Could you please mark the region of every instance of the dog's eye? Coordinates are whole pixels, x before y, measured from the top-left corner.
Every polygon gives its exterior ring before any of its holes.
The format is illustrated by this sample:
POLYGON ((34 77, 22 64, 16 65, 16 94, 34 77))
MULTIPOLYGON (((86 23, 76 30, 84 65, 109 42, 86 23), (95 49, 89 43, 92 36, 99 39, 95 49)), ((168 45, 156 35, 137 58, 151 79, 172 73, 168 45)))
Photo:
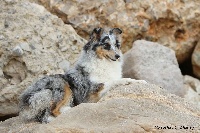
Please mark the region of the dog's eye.
POLYGON ((117 39, 115 46, 119 49, 120 47, 120 43, 117 39))
POLYGON ((116 47, 119 48, 120 48, 120 44, 116 43, 116 47))
POLYGON ((109 50, 110 50, 111 47, 110 44, 106 43, 104 43, 104 49, 109 50))

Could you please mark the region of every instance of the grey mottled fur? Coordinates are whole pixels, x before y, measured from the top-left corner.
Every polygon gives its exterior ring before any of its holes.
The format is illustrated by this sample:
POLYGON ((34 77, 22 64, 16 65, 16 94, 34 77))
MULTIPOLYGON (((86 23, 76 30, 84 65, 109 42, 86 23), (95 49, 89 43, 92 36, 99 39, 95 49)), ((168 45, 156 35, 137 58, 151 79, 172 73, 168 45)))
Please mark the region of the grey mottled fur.
MULTIPOLYGON (((39 80, 25 90, 20 96, 20 115, 24 118, 28 120, 36 119, 37 120, 41 122, 47 122, 47 119, 48 117, 51 113, 51 108, 55 107, 56 104, 63 98, 64 92, 64 88, 67 82, 63 79, 64 76, 60 74, 56 74, 58 75, 52 75, 44 77, 39 80)), ((72 102, 71 102, 69 106, 72 106, 72 102)))
POLYGON ((73 102, 75 106, 81 103, 88 102, 89 98, 88 95, 92 93, 95 93, 100 88, 102 84, 100 83, 101 84, 92 83, 89 79, 89 73, 84 71, 84 69, 80 66, 77 64, 74 68, 70 70, 65 74, 65 78, 68 82, 74 95, 73 94, 74 98, 73 102))

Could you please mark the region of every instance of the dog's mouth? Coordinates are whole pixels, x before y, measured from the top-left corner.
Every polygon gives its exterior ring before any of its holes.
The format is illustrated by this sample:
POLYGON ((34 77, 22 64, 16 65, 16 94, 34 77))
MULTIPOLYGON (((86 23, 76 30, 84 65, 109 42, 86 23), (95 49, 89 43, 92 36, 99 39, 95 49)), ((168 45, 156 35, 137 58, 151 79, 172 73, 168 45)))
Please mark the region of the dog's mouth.
POLYGON ((116 61, 118 59, 112 59, 111 57, 107 56, 106 55, 107 58, 113 61, 116 61))

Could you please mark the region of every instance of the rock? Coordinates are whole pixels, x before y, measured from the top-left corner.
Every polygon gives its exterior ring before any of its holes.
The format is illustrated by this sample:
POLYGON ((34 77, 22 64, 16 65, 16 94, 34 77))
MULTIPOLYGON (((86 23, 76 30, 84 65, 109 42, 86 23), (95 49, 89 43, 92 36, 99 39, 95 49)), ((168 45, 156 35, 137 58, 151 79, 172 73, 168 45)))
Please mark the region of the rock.
POLYGON ((200 95, 200 83, 199 79, 197 79, 188 75, 185 75, 184 78, 184 84, 188 85, 189 86, 196 92, 200 95))
POLYGON ((28 43, 26 42, 22 42, 24 43, 19 44, 20 48, 21 48, 26 51, 29 51, 30 53, 31 49, 28 43))
POLYGON ((70 65, 69 61, 65 60, 64 60, 59 63, 59 67, 64 70, 64 72, 68 71, 70 67, 70 65))
POLYGON ((70 109, 65 113, 59 116, 53 121, 47 124, 40 124, 32 122, 26 123, 19 117, 9 119, 4 122, 0 123, 0 128, 1 132, 12 132, 23 133, 27 132, 36 133, 42 133, 46 132, 50 133, 65 132, 77 132, 81 133, 92 132, 98 133, 103 132, 166 132, 200 132, 200 113, 200 109, 196 107, 192 104, 179 97, 168 93, 163 89, 151 84, 133 83, 127 85, 115 87, 109 92, 97 103, 87 103, 81 104, 75 107, 70 109), (167 126, 175 129, 160 129, 162 128, 167 128, 167 126), (185 127, 189 129, 183 129, 183 125, 185 127))
POLYGON ((192 102, 198 106, 200 107, 200 81, 197 79, 188 75, 185 75, 184 77, 184 81, 185 87, 187 91, 186 90, 186 95, 184 97, 191 102, 192 102))
POLYGON ((200 41, 199 41, 194 50, 192 56, 192 60, 193 74, 199 78, 200 78, 200 41))
POLYGON ((24 52, 23 51, 20 46, 16 46, 13 50, 14 51, 12 51, 14 56, 22 56, 24 52))
POLYGON ((3 70, 0 69, 0 77, 3 77, 3 70))
POLYGON ((64 73, 63 68, 69 67, 69 63, 73 64, 78 56, 79 56, 79 52, 74 53, 71 49, 72 46, 76 46, 76 51, 80 51, 86 42, 84 39, 77 35, 74 29, 69 25, 64 24, 62 20, 56 16, 47 11, 43 6, 33 3, 28 2, 24 0, 16 0, 14 1, 8 0, 4 1, 1 1, 0 16, 0 73, 0 116, 3 116, 18 113, 18 95, 33 82, 40 77, 51 74, 64 73), (69 48, 64 51, 60 50, 59 45, 60 44, 64 45, 69 48), (62 61, 67 61, 63 63, 61 63, 62 61), (68 64, 66 63, 68 60, 68 64))
POLYGON ((0 35, 0 40, 2 40, 6 38, 2 35, 0 35))
POLYGON ((19 60, 12 58, 14 59, 11 59, 6 65, 5 63, 3 69, 4 77, 9 80, 11 85, 16 84, 18 84, 24 80, 27 76, 27 69, 25 64, 19 60))
POLYGON ((168 48, 157 43, 155 43, 143 40, 139 40, 134 42, 132 49, 125 53, 124 56, 124 60, 123 71, 124 77, 129 78, 140 79, 145 80, 148 82, 155 84, 164 88, 169 91, 169 92, 180 96, 184 96, 185 92, 183 88, 183 78, 176 59, 174 51, 168 48))
POLYGON ((3 0, 8 4, 13 4, 17 2, 19 0, 3 0))
POLYGON ((49 10, 63 19, 64 23, 71 23, 81 36, 88 38, 89 33, 94 27, 101 26, 118 27, 122 29, 124 34, 123 39, 123 51, 129 50, 132 46, 132 42, 139 39, 145 39, 149 41, 153 41, 157 42, 174 50, 176 54, 179 63, 181 63, 188 59, 191 55, 194 47, 200 36, 200 27, 199 29, 200 21, 200 1, 198 0, 189 1, 189 0, 184 1, 182 0, 164 0, 160 1, 154 0, 145 1, 145 2, 137 0, 115 0, 117 1, 107 0, 96 1, 86 0, 82 1, 78 0, 67 0, 63 1, 59 0, 40 0, 43 5, 49 10))

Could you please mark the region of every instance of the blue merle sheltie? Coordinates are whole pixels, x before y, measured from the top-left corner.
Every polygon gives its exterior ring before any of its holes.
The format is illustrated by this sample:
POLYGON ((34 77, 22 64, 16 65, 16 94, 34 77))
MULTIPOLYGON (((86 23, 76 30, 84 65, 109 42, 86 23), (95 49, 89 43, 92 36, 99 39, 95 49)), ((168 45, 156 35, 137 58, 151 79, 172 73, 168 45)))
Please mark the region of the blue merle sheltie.
POLYGON ((46 76, 40 79, 27 88, 20 96, 20 114, 24 119, 29 120, 35 120, 43 123, 47 123, 60 114, 77 105, 88 102, 96 102, 110 89, 110 85, 114 82, 118 83, 122 76, 122 53, 120 49, 121 45, 121 35, 122 31, 118 28, 109 29, 95 28, 92 32, 89 39, 88 43, 84 46, 79 58, 74 67, 64 74, 58 74, 54 75, 46 76))

